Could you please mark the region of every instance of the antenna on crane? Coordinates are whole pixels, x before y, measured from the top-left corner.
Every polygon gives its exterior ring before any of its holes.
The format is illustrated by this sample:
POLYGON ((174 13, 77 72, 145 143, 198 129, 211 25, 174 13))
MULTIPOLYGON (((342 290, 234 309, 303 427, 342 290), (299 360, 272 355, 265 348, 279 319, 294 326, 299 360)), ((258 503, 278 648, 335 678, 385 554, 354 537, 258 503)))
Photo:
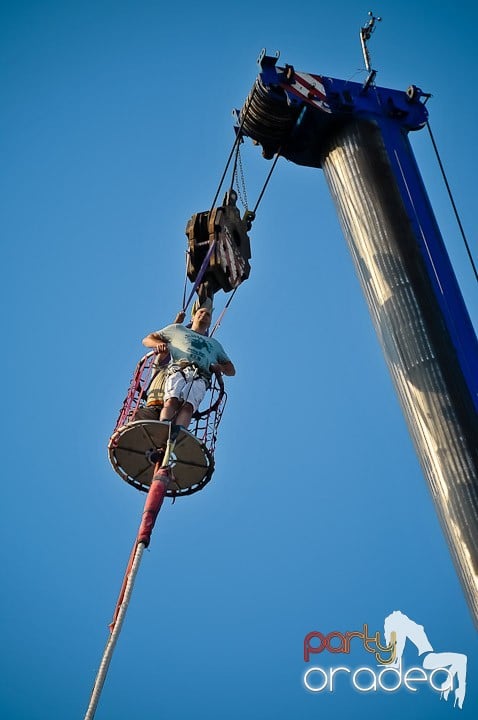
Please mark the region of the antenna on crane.
POLYGON ((360 30, 360 37, 365 66, 369 74, 364 84, 364 89, 368 88, 375 78, 377 71, 372 68, 370 55, 367 44, 371 37, 375 29, 376 22, 380 22, 383 18, 376 16, 374 16, 372 11, 368 11, 368 15, 370 19, 368 21, 360 30))

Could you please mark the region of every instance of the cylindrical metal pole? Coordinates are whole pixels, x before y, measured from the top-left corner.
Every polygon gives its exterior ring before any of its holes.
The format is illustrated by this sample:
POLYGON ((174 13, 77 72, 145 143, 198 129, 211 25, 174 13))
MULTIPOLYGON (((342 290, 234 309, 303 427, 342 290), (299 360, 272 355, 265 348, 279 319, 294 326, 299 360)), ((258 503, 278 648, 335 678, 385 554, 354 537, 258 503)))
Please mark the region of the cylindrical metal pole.
POLYGON ((392 145, 385 143, 380 125, 358 119, 345 125, 335 133, 324 152, 322 165, 325 172, 396 390, 474 619, 478 626, 478 419, 468 361, 477 362, 476 337, 468 330, 471 324, 464 308, 455 315, 457 325, 461 322, 474 358, 462 352, 456 335, 453 339, 438 303, 447 302, 447 290, 460 303, 450 265, 450 287, 438 292, 433 285, 439 273, 430 272, 430 258, 425 249, 432 233, 439 257, 435 259, 448 272, 449 261, 405 134, 397 130, 392 145), (416 212, 414 203, 420 206, 420 215, 416 212))

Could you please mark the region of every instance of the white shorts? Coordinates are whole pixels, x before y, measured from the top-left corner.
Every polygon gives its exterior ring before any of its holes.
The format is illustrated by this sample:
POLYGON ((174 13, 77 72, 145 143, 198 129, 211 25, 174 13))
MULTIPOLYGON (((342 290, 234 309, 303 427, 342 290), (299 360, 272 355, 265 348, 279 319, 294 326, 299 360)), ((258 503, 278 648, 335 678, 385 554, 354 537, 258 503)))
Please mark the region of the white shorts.
POLYGON ((188 403, 193 406, 193 413, 197 410, 205 394, 207 387, 204 378, 193 377, 193 373, 186 370, 184 373, 179 371, 168 375, 165 382, 164 397, 165 401, 171 398, 176 398, 188 403))

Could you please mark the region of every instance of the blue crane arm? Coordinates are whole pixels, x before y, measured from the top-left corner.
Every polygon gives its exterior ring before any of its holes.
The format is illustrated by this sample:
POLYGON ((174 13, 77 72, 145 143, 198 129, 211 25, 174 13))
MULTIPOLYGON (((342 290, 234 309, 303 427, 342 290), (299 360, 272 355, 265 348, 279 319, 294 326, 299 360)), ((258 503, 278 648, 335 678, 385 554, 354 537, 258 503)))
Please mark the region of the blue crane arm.
POLYGON ((478 626, 478 342, 408 139, 409 132, 423 128, 427 122, 426 94, 413 85, 403 92, 375 86, 373 71, 362 84, 296 71, 292 66, 276 67, 277 58, 261 55, 261 71, 238 117, 242 133, 261 145, 266 159, 277 153, 298 164, 323 169, 409 429, 473 615, 478 626))

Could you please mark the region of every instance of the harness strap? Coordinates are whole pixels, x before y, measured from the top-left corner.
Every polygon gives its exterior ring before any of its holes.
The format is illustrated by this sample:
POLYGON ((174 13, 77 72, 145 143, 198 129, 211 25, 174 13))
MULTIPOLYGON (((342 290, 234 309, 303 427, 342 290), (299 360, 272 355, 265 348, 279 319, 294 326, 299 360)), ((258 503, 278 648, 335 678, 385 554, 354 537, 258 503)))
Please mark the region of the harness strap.
POLYGON ((190 369, 194 371, 194 375, 192 379, 202 379, 206 384, 208 390, 211 386, 211 376, 209 375, 195 363, 183 360, 179 360, 170 364, 167 369, 167 374, 171 375, 177 372, 180 373, 187 382, 190 378, 186 376, 185 370, 190 369))

